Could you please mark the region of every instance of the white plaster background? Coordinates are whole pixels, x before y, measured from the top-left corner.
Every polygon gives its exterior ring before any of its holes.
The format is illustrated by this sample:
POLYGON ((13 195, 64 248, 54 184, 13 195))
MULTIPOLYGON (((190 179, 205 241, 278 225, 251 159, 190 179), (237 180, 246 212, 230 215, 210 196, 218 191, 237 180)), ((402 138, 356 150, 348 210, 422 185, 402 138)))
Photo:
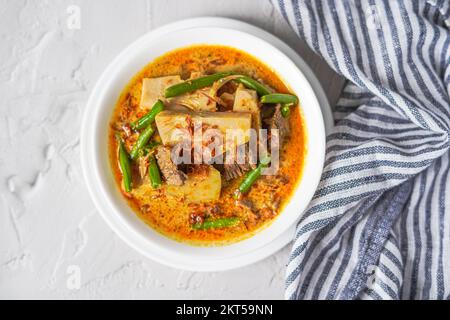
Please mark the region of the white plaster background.
POLYGON ((119 51, 145 32, 166 23, 193 16, 222 16, 240 19, 255 24, 280 37, 302 54, 319 76, 332 104, 341 88, 342 81, 299 40, 268 0, 133 0, 61 0, 57 1, 29 0, 0 0, 0 299, 30 298, 51 299, 112 298, 141 299, 283 299, 284 275, 289 248, 284 249, 264 261, 236 270, 217 273, 194 273, 168 268, 143 257, 115 236, 97 213, 86 190, 82 176, 79 157, 79 131, 81 118, 89 94, 101 72, 119 51), (70 30, 67 26, 67 9, 72 4, 81 8, 81 30, 70 30), (67 268, 72 265, 79 266, 81 273, 81 289, 71 291, 67 285, 67 268))

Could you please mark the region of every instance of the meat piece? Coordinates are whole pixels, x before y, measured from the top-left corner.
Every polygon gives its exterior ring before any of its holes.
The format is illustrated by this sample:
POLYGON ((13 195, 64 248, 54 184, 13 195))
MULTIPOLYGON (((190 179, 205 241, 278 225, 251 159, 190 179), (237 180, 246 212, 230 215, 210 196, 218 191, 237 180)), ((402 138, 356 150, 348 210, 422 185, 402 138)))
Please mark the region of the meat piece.
POLYGON ((220 96, 224 93, 229 93, 234 95, 234 94, 239 86, 240 85, 233 81, 228 81, 230 82, 227 82, 223 85, 221 87, 218 92, 218 96, 220 96))
POLYGON ((187 178, 186 174, 178 169, 176 165, 173 162, 171 158, 171 149, 163 146, 158 146, 156 154, 157 162, 162 174, 166 181, 170 185, 175 185, 179 186, 184 184, 184 182, 187 178))
POLYGON ((226 181, 232 180, 241 176, 246 172, 252 169, 250 165, 251 164, 238 164, 234 163, 236 164, 224 164, 224 177, 226 181))
POLYGON ((284 118, 281 113, 281 105, 277 104, 275 110, 273 117, 270 119, 269 124, 269 128, 272 129, 279 129, 278 133, 280 145, 284 142, 284 141, 290 134, 290 127, 289 120, 288 118, 284 118))
POLYGON ((245 149, 245 152, 246 150, 244 163, 240 164, 239 165, 235 159, 235 162, 231 164, 226 164, 226 162, 223 166, 224 177, 226 181, 232 180, 239 177, 243 175, 248 171, 253 170, 256 166, 256 164, 252 163, 251 162, 247 146, 245 149))
POLYGON ((179 83, 182 81, 179 75, 174 76, 170 76, 154 78, 144 78, 143 81, 141 97, 140 104, 140 109, 147 110, 151 109, 158 99, 164 99, 164 91, 166 88, 179 83))
POLYGON ((234 102, 235 96, 234 94, 226 92, 224 92, 224 93, 220 95, 220 98, 221 104, 223 107, 221 111, 227 110, 229 111, 233 109, 234 102))
POLYGON ((238 203, 242 206, 243 206, 248 209, 252 211, 256 210, 255 209, 255 205, 252 200, 248 199, 242 199, 241 201, 240 199, 238 203))
POLYGON ((185 171, 189 174, 192 174, 198 176, 199 178, 204 177, 202 178, 207 178, 209 174, 209 172, 211 168, 209 165, 205 164, 190 164, 192 165, 187 165, 187 171, 185 171))

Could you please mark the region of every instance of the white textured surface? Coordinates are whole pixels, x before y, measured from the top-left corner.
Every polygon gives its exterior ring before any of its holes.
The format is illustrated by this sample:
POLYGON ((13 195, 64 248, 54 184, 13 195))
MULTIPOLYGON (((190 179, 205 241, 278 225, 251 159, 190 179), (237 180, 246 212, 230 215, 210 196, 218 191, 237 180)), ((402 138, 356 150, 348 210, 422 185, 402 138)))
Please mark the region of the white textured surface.
POLYGON ((142 34, 162 24, 193 16, 222 16, 240 19, 257 25, 280 37, 301 53, 318 75, 332 104, 343 82, 326 65, 308 51, 273 8, 268 0, 194 0, 186 1, 138 0, 131 2, 126 0, 44 1, 0 0, 0 126, 1 130, 0 141, 0 298, 127 298, 168 299, 172 298, 227 299, 282 299, 284 271, 289 248, 284 249, 268 259, 244 268, 220 273, 194 273, 171 269, 148 260, 132 250, 113 234, 97 213, 86 191, 79 162, 79 129, 81 118, 89 93, 103 69, 119 51, 142 34), (67 27, 68 9, 72 4, 81 8, 81 30, 72 30, 67 27), (70 266, 78 266, 81 273, 81 288, 73 290, 68 285, 70 266))

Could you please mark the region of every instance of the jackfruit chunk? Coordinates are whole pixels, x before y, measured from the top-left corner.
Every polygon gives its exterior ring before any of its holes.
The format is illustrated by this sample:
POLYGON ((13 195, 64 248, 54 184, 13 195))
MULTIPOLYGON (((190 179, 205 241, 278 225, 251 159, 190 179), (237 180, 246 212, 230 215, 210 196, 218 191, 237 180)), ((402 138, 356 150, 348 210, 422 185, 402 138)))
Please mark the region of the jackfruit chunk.
POLYGON ((169 99, 170 105, 181 105, 195 111, 217 111, 216 105, 216 101, 209 97, 209 92, 210 88, 208 87, 193 92, 184 94, 180 96, 169 99))
POLYGON ((255 90, 245 89, 245 87, 239 86, 235 94, 235 98, 233 107, 233 111, 238 112, 252 112, 252 127, 258 131, 262 126, 261 121, 260 109, 258 105, 258 99, 257 94, 255 90))
POLYGON ((208 166, 208 171, 206 175, 203 173, 189 173, 186 181, 183 186, 164 185, 167 194, 180 198, 184 198, 185 201, 190 202, 204 202, 218 200, 221 192, 221 177, 220 172, 211 166, 208 166))
POLYGON ((238 112, 259 112, 258 101, 257 94, 255 90, 251 90, 243 88, 241 86, 236 90, 235 94, 235 98, 233 107, 233 111, 238 112))
POLYGON ((164 101, 164 91, 166 88, 179 83, 183 81, 182 80, 179 75, 175 76, 169 76, 154 78, 144 78, 143 80, 141 97, 140 104, 140 108, 146 110, 150 110, 159 98, 164 101))
MULTIPOLYGON (((219 151, 223 152, 239 145, 247 143, 250 138, 250 130, 252 126, 252 117, 251 113, 245 112, 197 112, 185 111, 165 110, 156 115, 156 123, 159 134, 164 145, 173 145, 186 139, 187 135, 192 133, 195 128, 214 129, 220 133, 224 147, 219 151)), ((203 134, 203 145, 208 145, 208 134, 203 134)))

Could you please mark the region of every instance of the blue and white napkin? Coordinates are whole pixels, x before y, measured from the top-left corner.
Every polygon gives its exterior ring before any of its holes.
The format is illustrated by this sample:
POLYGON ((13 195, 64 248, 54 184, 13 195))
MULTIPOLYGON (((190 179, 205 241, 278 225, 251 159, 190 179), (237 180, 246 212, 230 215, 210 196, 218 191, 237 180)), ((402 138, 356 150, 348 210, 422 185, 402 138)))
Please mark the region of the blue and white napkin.
POLYGON ((450 177, 449 173, 450 119, 450 0, 444 0, 313 0, 273 0, 274 4, 299 35, 338 73, 349 79, 335 110, 336 127, 328 137, 326 162, 320 185, 308 210, 298 225, 286 275, 286 299, 450 299, 450 177))

